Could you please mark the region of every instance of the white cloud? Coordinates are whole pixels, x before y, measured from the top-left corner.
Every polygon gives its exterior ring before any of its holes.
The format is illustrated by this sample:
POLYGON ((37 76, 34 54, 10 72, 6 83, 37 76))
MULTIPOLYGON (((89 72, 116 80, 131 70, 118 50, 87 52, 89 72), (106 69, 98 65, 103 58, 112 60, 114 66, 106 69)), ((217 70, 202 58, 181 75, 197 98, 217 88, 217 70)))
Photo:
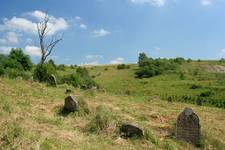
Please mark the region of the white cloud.
POLYGON ((36 23, 33 22, 25 18, 19 18, 15 16, 10 19, 5 18, 3 22, 5 24, 3 25, 5 30, 14 31, 22 31, 27 33, 31 33, 33 34, 37 33, 37 28, 36 23))
POLYGON ((114 60, 112 60, 111 59, 110 64, 122 64, 124 62, 124 58, 119 57, 114 60))
POLYGON ((35 46, 27 45, 25 48, 25 53, 26 53, 32 56, 41 57, 41 52, 39 47, 35 46))
POLYGON ((208 6, 212 5, 212 1, 210 0, 201 0, 201 4, 204 6, 208 6))
POLYGON ((86 65, 98 65, 101 63, 99 62, 101 58, 102 60, 103 56, 101 55, 89 55, 85 56, 85 57, 87 61, 85 64, 86 65))
POLYGON ((14 32, 7 32, 4 38, 1 38, 0 41, 1 44, 11 44, 9 45, 13 44, 17 44, 19 42, 18 35, 14 32))
POLYGON ((87 29, 87 25, 83 24, 80 24, 80 28, 83 29, 87 29))
POLYGON ((0 46, 0 53, 5 54, 9 54, 11 50, 13 47, 7 46, 0 46))
MULTIPOLYGON (((5 18, 2 25, 0 25, 0 30, 18 31, 21 31, 27 33, 33 34, 37 34, 37 22, 33 22, 33 21, 26 18, 22 18, 14 16, 11 19, 5 18)), ((48 35, 51 35, 63 30, 66 30, 68 27, 69 26, 65 19, 61 17, 57 18, 56 18, 53 16, 49 15, 48 30, 49 30, 48 35)), ((35 10, 35 11, 27 13, 26 14, 26 15, 31 16, 39 21, 45 17, 45 13, 41 11, 37 10, 35 10)))
POLYGON ((81 20, 81 17, 77 16, 74 18, 77 20, 81 20))
POLYGON ((165 5, 166 0, 130 0, 131 3, 138 4, 149 4, 155 6, 161 7, 165 5))
POLYGON ((90 60, 91 59, 100 59, 104 57, 101 55, 88 55, 84 57, 87 57, 85 58, 90 60))
POLYGON ((110 32, 104 29, 100 29, 98 30, 94 30, 94 32, 93 32, 95 37, 102 37, 112 34, 110 32))

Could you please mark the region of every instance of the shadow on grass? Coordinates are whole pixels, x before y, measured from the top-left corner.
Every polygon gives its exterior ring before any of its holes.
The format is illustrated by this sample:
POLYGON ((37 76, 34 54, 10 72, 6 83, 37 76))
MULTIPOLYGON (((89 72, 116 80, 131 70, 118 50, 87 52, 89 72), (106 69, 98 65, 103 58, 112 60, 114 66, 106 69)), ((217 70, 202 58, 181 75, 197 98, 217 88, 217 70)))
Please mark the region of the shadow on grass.
POLYGON ((66 107, 61 107, 58 111, 58 113, 57 114, 61 116, 66 117, 71 113, 73 112, 71 112, 66 109, 64 108, 66 107))

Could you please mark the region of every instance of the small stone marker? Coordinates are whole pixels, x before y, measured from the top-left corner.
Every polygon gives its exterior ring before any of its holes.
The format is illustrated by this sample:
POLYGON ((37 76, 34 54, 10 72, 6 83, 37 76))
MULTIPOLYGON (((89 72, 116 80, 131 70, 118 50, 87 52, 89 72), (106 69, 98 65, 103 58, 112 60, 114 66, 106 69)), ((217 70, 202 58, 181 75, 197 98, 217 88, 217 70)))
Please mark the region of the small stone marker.
POLYGON ((78 111, 79 105, 77 101, 74 97, 74 96, 71 95, 65 98, 65 100, 64 109, 70 112, 78 111))
POLYGON ((195 114, 191 108, 185 108, 183 112, 178 116, 176 126, 176 137, 178 140, 182 140, 188 142, 189 142, 197 146, 199 146, 200 142, 200 130, 199 117, 195 114))
POLYGON ((120 129, 120 134, 121 132, 122 136, 127 137, 144 137, 144 131, 140 128, 135 125, 131 124, 123 124, 120 129))
POLYGON ((196 105, 201 106, 202 106, 203 100, 201 97, 198 97, 196 101, 196 105))
POLYGON ((65 94, 73 93, 72 92, 72 90, 67 88, 65 92, 65 94))
POLYGON ((172 103, 172 97, 170 95, 167 100, 169 103, 172 103))
POLYGON ((49 76, 49 83, 48 81, 49 85, 56 87, 57 87, 57 83, 56 78, 53 74, 49 76))

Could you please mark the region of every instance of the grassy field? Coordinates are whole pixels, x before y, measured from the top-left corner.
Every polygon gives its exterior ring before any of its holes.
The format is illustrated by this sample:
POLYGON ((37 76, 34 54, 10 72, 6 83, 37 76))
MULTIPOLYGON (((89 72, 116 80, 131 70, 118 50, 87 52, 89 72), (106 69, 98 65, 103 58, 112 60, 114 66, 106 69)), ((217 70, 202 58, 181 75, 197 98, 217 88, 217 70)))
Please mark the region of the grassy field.
MULTIPOLYGON (((189 63, 185 63, 178 69, 174 72, 146 79, 137 79, 133 76, 137 65, 131 65, 131 69, 117 70, 115 66, 87 67, 94 80, 101 86, 100 90, 85 90, 73 89, 74 93, 78 99, 82 99, 87 102, 91 113, 87 114, 78 113, 62 114, 61 111, 66 96, 65 91, 68 85, 59 85, 57 88, 49 87, 44 84, 38 83, 32 81, 14 80, 0 77, 0 149, 74 149, 83 150, 93 149, 100 150, 111 149, 136 150, 151 149, 186 150, 203 149, 210 150, 214 149, 223 150, 225 146, 225 110, 207 101, 213 99, 220 101, 225 100, 225 73, 215 65, 223 66, 225 65, 218 62, 193 62, 189 63), (197 148, 187 143, 181 141, 177 141, 174 136, 174 129, 177 116, 186 107, 191 107, 199 115, 202 134, 202 140, 201 147, 197 148), (110 110, 111 119, 110 126, 104 131, 98 134, 87 131, 90 121, 94 119, 96 114, 96 108, 100 105, 102 105, 110 110), (145 139, 124 139, 120 138, 117 126, 124 122, 132 122, 137 124, 145 130, 145 139), (211 94, 206 97, 205 106, 196 106, 193 101, 198 95, 211 90, 211 94), (166 101, 168 96, 172 96, 175 102, 169 103, 166 101), (196 84, 198 88, 190 88, 196 84), (185 96, 192 97, 185 100, 185 96)), ((68 68, 60 73, 66 74, 75 70, 68 68)))

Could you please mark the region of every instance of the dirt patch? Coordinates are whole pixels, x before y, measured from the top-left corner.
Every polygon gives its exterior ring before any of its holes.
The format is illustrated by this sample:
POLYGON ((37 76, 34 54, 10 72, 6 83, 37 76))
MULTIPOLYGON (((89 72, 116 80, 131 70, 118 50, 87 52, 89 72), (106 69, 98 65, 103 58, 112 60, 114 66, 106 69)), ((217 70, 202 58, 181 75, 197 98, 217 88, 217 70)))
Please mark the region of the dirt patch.
POLYGON ((203 65, 205 66, 201 66, 209 72, 218 73, 225 73, 225 66, 217 65, 212 66, 210 65, 203 65))

